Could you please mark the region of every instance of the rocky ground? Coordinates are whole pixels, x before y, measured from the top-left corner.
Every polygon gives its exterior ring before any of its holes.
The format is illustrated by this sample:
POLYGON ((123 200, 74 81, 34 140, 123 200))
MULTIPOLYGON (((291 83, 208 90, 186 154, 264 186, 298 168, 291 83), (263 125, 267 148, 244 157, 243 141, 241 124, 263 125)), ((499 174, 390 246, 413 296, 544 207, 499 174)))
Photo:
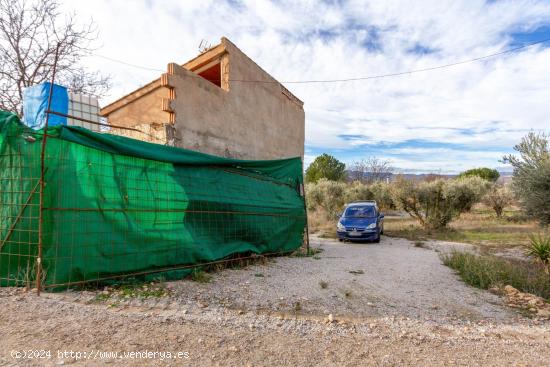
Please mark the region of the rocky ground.
POLYGON ((446 267, 441 264, 438 253, 445 245, 431 242, 427 248, 417 247, 407 240, 384 238, 380 244, 343 244, 328 240, 314 239, 313 245, 324 250, 313 257, 278 258, 274 261, 237 270, 227 270, 214 274, 211 283, 199 283, 188 280, 166 283, 166 291, 146 299, 131 294, 126 298, 110 291, 47 293, 40 297, 14 289, 0 289, 0 365, 144 365, 237 366, 302 365, 306 366, 423 365, 509 365, 534 366, 549 365, 550 324, 508 307, 504 298, 466 286, 446 267), (40 359, 19 358, 29 351, 50 351, 51 356, 40 359), (158 352, 154 356, 144 352, 158 352), (74 354, 58 354, 64 351, 74 354))

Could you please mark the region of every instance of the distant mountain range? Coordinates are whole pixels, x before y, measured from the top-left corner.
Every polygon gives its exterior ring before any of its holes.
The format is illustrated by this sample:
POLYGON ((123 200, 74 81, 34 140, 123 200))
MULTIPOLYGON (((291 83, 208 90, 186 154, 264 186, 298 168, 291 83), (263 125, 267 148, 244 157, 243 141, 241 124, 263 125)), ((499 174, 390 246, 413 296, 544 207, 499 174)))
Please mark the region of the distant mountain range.
MULTIPOLYGON (((458 176, 458 174, 452 174, 430 173, 420 172, 416 173, 408 172, 396 172, 392 173, 388 173, 385 178, 390 181, 394 180, 398 176, 404 177, 404 178, 409 180, 420 181, 424 180, 428 178, 439 177, 445 179, 449 179, 454 178, 458 176)), ((508 171, 499 171, 500 175, 499 182, 509 182, 512 177, 512 172, 508 171)), ((348 177, 354 177, 356 176, 355 172, 348 170, 348 177)), ((371 174, 367 172, 366 177, 372 176, 371 174)))

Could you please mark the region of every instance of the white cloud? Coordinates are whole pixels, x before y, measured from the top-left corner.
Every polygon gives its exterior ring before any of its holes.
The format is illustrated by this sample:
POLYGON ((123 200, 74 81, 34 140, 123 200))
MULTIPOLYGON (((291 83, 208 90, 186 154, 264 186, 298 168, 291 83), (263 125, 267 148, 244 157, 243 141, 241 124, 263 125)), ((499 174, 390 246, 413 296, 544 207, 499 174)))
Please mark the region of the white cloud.
MULTIPOLYGON (((501 51, 509 44, 511 32, 532 30, 550 22, 550 3, 542 1, 502 1, 487 3, 480 1, 434 1, 411 2, 387 1, 349 1, 338 7, 315 1, 294 2, 245 1, 239 5, 216 1, 145 1, 97 0, 93 2, 66 2, 65 7, 76 11, 81 18, 93 17, 101 33, 97 53, 136 64, 162 69, 170 62, 182 62, 195 56, 199 42, 203 38, 215 44, 221 36, 226 36, 280 81, 343 78, 391 73, 440 65, 501 51), (421 55, 407 51, 418 45, 438 52, 421 55)), ((538 46, 497 58, 435 71, 390 78, 334 84, 287 84, 288 88, 306 103, 306 144, 317 151, 339 149, 356 152, 358 158, 364 153, 361 144, 398 143, 413 139, 464 145, 472 150, 467 160, 451 152, 435 160, 429 156, 437 152, 428 147, 425 159, 399 160, 395 165, 417 169, 437 169, 451 166, 465 168, 482 164, 498 166, 496 159, 504 152, 484 151, 484 147, 512 147, 528 129, 547 130, 550 75, 550 49, 538 46), (358 140, 345 140, 339 135, 362 135, 358 140)), ((86 59, 87 66, 112 74, 115 85, 106 103, 157 77, 159 73, 132 68, 95 57, 86 59)))

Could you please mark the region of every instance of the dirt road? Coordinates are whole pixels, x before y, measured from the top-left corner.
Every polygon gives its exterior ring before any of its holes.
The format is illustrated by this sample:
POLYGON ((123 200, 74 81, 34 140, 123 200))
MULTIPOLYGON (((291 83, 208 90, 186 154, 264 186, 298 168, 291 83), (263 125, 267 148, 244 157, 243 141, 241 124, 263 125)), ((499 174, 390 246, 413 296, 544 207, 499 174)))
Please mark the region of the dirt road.
POLYGON ((0 365, 49 365, 64 364, 87 365, 146 365, 233 366, 240 365, 261 366, 284 365, 317 366, 412 365, 549 365, 550 325, 525 318, 506 307, 498 296, 466 286, 458 280, 451 270, 442 265, 437 252, 415 246, 407 240, 384 238, 381 244, 345 244, 316 238, 313 245, 325 250, 314 257, 300 258, 277 258, 276 262, 235 270, 226 270, 215 274, 211 283, 203 284, 186 280, 168 283, 170 296, 157 299, 99 300, 94 292, 69 292, 38 297, 12 289, 0 289, 0 365), (49 350, 52 357, 41 359, 14 359, 26 350, 49 350), (73 355, 58 354, 65 350, 73 355))

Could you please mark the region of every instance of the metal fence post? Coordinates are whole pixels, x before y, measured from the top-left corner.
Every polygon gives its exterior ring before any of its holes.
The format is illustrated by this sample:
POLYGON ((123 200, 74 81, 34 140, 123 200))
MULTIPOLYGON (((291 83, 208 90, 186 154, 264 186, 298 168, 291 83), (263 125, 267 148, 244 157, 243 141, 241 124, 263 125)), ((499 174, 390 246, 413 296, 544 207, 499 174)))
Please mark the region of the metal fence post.
POLYGON ((300 184, 302 187, 304 200, 305 214, 305 218, 306 226, 305 224, 306 246, 306 252, 308 255, 310 251, 309 232, 308 216, 307 207, 307 203, 306 194, 305 183, 300 184))
POLYGON ((37 270, 36 271, 36 281, 37 295, 40 295, 42 284, 41 280, 42 276, 42 258, 43 236, 43 222, 44 200, 44 191, 45 183, 44 179, 45 173, 45 156, 47 137, 47 132, 52 98, 55 80, 56 71, 59 53, 60 44, 58 43, 56 47, 55 55, 50 86, 49 92, 47 109, 45 113, 45 123, 43 129, 40 162, 40 184, 39 207, 38 249, 38 253, 36 263, 37 270))

